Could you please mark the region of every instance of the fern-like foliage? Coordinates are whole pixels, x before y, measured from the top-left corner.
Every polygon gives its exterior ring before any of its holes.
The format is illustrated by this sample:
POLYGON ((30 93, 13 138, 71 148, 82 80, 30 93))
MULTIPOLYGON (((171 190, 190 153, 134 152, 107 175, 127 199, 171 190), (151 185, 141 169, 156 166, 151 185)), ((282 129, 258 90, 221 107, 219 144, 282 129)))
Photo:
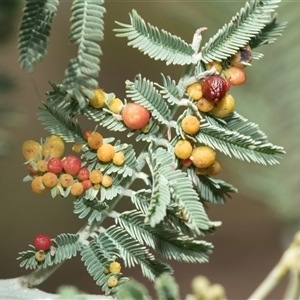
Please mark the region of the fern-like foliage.
POLYGON ((212 222, 208 218, 204 209, 195 190, 194 190, 191 182, 187 176, 187 174, 181 170, 176 169, 176 165, 175 161, 174 154, 169 152, 163 148, 159 147, 151 154, 155 159, 156 164, 160 166, 159 171, 166 179, 168 181, 168 185, 171 196, 171 199, 181 207, 187 219, 187 224, 194 232, 199 234, 201 229, 206 230, 213 226, 212 222))
MULTIPOLYGON (((145 219, 145 222, 150 224, 150 226, 155 227, 155 225, 161 222, 165 216, 166 214, 166 210, 167 206, 170 201, 170 191, 168 185, 168 180, 158 171, 160 170, 155 171, 154 169, 153 179, 152 192, 150 204, 149 206, 147 215, 145 219)), ((159 165, 156 167, 159 168, 159 165)))
POLYGON ((75 203, 74 204, 74 213, 77 214, 80 219, 82 219, 86 217, 90 214, 89 218, 88 219, 88 224, 92 224, 94 222, 100 222, 100 221, 102 217, 102 211, 106 209, 107 207, 106 203, 101 203, 94 199, 92 200, 86 199, 83 197, 73 202, 75 203))
POLYGON ((231 197, 229 193, 237 193, 237 189, 220 179, 214 178, 204 175, 197 175, 193 168, 188 168, 187 173, 193 184, 201 200, 201 201, 205 201, 216 204, 224 204, 226 201, 226 197, 231 197))
POLYGON ((67 115, 61 110, 54 106, 49 103, 43 102, 44 108, 39 108, 38 118, 42 123, 45 127, 51 134, 55 134, 61 136, 66 142, 70 142, 85 143, 85 141, 82 136, 82 131, 79 124, 78 120, 71 116, 67 115))
POLYGON ((143 275, 152 281, 158 276, 164 272, 172 273, 172 270, 170 266, 156 259, 149 251, 146 247, 141 245, 141 244, 131 237, 127 231, 120 227, 113 225, 106 230, 104 234, 111 239, 118 249, 121 257, 126 267, 132 267, 138 264, 141 268, 143 275))
POLYGON ((143 53, 156 60, 165 61, 167 65, 171 64, 184 65, 192 63, 194 51, 192 47, 180 38, 164 30, 160 30, 156 27, 144 21, 135 10, 132 10, 130 17, 131 24, 127 24, 116 22, 121 28, 115 29, 117 37, 125 37, 129 39, 128 45, 138 49, 143 53))
POLYGON ((184 91, 180 91, 177 85, 174 80, 171 79, 170 76, 165 76, 162 74, 161 73, 163 81, 163 86, 157 84, 160 88, 161 89, 160 92, 164 100, 171 104, 172 105, 176 105, 178 104, 178 100, 181 98, 184 93, 184 91))
POLYGON ((103 39, 103 33, 104 27, 103 16, 106 10, 103 6, 104 1, 102 0, 97 1, 89 0, 85 0, 83 1, 74 1, 71 10, 72 10, 70 38, 71 42, 78 46, 78 53, 77 57, 71 59, 65 72, 65 77, 63 83, 70 90, 69 97, 75 98, 78 102, 81 108, 85 107, 87 102, 85 97, 93 97, 93 93, 90 89, 95 89, 98 85, 97 79, 99 74, 100 69, 99 65, 100 61, 99 57, 102 53, 100 46, 96 43, 103 39))
POLYGON ((96 109, 91 106, 87 106, 83 111, 83 113, 87 118, 96 122, 99 122, 99 125, 106 128, 111 131, 117 131, 121 132, 126 130, 127 128, 121 120, 117 118, 111 113, 106 110, 102 109, 103 110, 96 109))
MULTIPOLYGON (((95 96, 93 90, 97 88, 101 50, 98 44, 103 38, 104 0, 74 0, 72 6, 70 41, 78 47, 77 56, 69 61, 62 84, 50 83, 52 88, 38 113, 38 118, 49 132, 60 136, 67 142, 83 143, 80 149, 82 163, 89 171, 98 170, 104 175, 111 175, 112 183, 109 187, 101 180, 95 181, 89 176, 91 186, 74 200, 74 212, 81 219, 87 218, 88 237, 80 234, 61 234, 52 240, 52 246, 44 252, 45 258, 40 260, 36 248, 30 244, 28 251, 19 252, 20 266, 27 268, 43 268, 60 263, 75 256, 79 252, 88 272, 106 294, 119 292, 125 298, 134 295, 142 296, 143 287, 130 287, 122 291, 122 285, 128 280, 118 271, 113 272, 109 265, 117 259, 122 259, 126 268, 140 265, 143 276, 155 282, 158 299, 179 299, 178 287, 172 278, 166 274, 174 272, 169 265, 157 259, 151 251, 158 253, 162 258, 190 263, 205 263, 213 248, 212 244, 198 239, 199 235, 211 234, 220 223, 211 221, 208 217, 205 208, 206 203, 223 204, 236 189, 222 180, 196 173, 192 155, 186 166, 174 146, 181 138, 191 142, 191 149, 204 144, 227 155, 243 160, 265 164, 276 164, 284 149, 271 144, 257 125, 234 112, 221 119, 209 113, 199 111, 196 103, 187 92, 187 86, 215 73, 215 69, 206 70, 205 62, 220 61, 224 70, 228 65, 230 56, 246 45, 253 48, 275 41, 285 28, 286 23, 277 24, 272 14, 280 0, 250 0, 238 14, 202 47, 200 53, 196 53, 200 47, 201 29, 197 31, 192 44, 188 44, 180 38, 147 23, 133 10, 130 15, 130 25, 117 22, 120 28, 115 29, 117 37, 127 37, 129 45, 156 60, 164 61, 168 64, 187 65, 177 85, 170 76, 162 75, 162 85, 152 82, 138 74, 133 81, 126 80, 126 95, 133 102, 140 104, 150 112, 151 117, 144 129, 128 131, 127 138, 136 133, 136 141, 148 142, 138 157, 133 146, 111 137, 104 138, 103 143, 112 145, 115 153, 122 153, 125 158, 121 165, 113 159, 103 162, 96 148, 83 138, 83 134, 75 115, 82 115, 113 132, 128 130, 120 113, 114 113, 110 105, 115 93, 105 93, 103 108, 94 108, 88 100, 95 96), (192 135, 187 134, 181 121, 188 115, 196 116, 201 123, 200 130, 192 135), (134 210, 122 212, 115 211, 115 207, 123 196, 129 197, 135 206, 134 210), (106 228, 100 227, 106 217, 114 217, 116 224, 106 228), (136 179, 143 179, 144 187, 138 190, 132 187, 136 179), (118 281, 113 288, 109 283, 112 276, 118 281)), ((42 59, 46 52, 51 23, 56 11, 57 1, 43 0, 39 1, 27 0, 20 32, 20 64, 32 71, 34 62, 42 59)), ((54 198, 59 190, 62 197, 68 196, 73 186, 65 187, 58 184, 50 190, 54 198)), ((37 170, 37 161, 31 160, 25 163, 37 170)), ((35 177, 30 173, 23 181, 31 181, 35 177)), ((74 175, 74 182, 82 182, 80 176, 74 175)), ((254 58, 260 58, 260 53, 253 53, 254 58)), ((65 168, 59 175, 67 172, 65 168)))
POLYGON ((41 263, 36 260, 35 256, 36 250, 34 246, 29 244, 30 250, 23 251, 19 252, 19 257, 16 259, 21 260, 20 265, 20 267, 24 267, 26 269, 35 269, 40 266, 45 268, 46 267, 49 265, 51 265, 51 255, 48 251, 48 253, 46 253, 45 260, 41 263))
POLYGON ((101 233, 98 237, 90 241, 88 245, 83 246, 83 248, 81 252, 82 260, 87 268, 88 273, 91 275, 96 282, 97 285, 101 286, 103 291, 107 294, 114 293, 118 290, 122 281, 119 280, 118 286, 113 288, 107 286, 107 281, 112 275, 106 271, 109 266, 109 264, 115 260, 115 258, 119 256, 118 250, 113 242, 106 235, 101 233))
POLYGON ((58 84, 54 82, 49 82, 52 88, 52 91, 50 91, 46 92, 47 97, 46 102, 51 105, 56 107, 57 110, 59 110, 66 115, 74 115, 80 111, 80 108, 77 101, 70 101, 70 98, 68 94, 67 88, 62 84, 58 84))
POLYGON ((240 10, 240 12, 235 15, 228 24, 224 25, 202 48, 201 52, 203 62, 207 63, 213 61, 221 61, 226 59, 237 52, 241 48, 248 44, 250 40, 261 34, 262 29, 271 22, 271 14, 277 6, 280 0, 252 0, 246 3, 245 7, 240 10))
POLYGON ((258 35, 257 35, 249 41, 249 46, 253 49, 257 47, 275 42, 278 37, 281 36, 287 25, 287 22, 280 23, 276 23, 277 19, 276 20, 277 15, 274 15, 272 21, 265 26, 258 35))
MULTIPOLYGON (((157 123, 150 119, 149 126, 149 131, 145 132, 141 131, 138 131, 138 133, 136 137, 135 138, 136 141, 144 141, 150 143, 151 141, 155 141, 157 138, 157 132, 159 131, 160 127, 157 123)), ((128 138, 136 133, 136 131, 132 131, 127 134, 128 138)))
POLYGON ((58 235, 53 241, 54 246, 56 249, 55 248, 55 253, 53 257, 53 264, 57 264, 67 259, 69 259, 76 256, 77 252, 81 250, 82 245, 77 234, 66 234, 65 233, 58 235))
POLYGON ((143 221, 144 217, 143 213, 135 210, 135 211, 124 212, 117 219, 118 224, 128 232, 133 238, 139 241, 139 243, 144 244, 152 248, 164 258, 176 260, 181 262, 196 263, 203 263, 208 261, 208 256, 212 251, 212 245, 204 241, 195 240, 187 236, 176 230, 168 228, 164 221, 154 227, 153 227, 143 221))
POLYGON ((274 145, 268 141, 264 133, 260 130, 256 124, 247 121, 247 119, 238 117, 238 114, 235 113, 219 122, 211 122, 203 121, 201 125, 201 130, 194 136, 190 137, 199 143, 203 143, 210 146, 231 157, 233 156, 241 160, 250 161, 266 165, 267 164, 278 164, 280 156, 285 153, 282 147, 274 145), (223 121, 227 122, 226 125, 223 121))
POLYGON ((43 60, 44 57, 47 53, 47 49, 51 27, 50 25, 56 15, 57 7, 60 1, 56 0, 43 0, 39 1, 33 0, 27 0, 24 7, 22 20, 19 31, 18 50, 19 48, 19 60, 21 68, 27 68, 28 72, 33 72, 34 65, 39 61, 43 60))

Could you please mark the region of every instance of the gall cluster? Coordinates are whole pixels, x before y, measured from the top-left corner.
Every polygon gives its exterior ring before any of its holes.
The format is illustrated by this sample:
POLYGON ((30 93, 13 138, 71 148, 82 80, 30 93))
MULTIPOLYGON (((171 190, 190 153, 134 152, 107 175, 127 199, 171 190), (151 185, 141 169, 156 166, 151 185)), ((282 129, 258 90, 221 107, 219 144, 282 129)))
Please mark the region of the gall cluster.
POLYGON ((49 236, 44 234, 40 234, 34 237, 34 246, 36 250, 35 255, 35 259, 39 262, 41 262, 45 260, 46 256, 46 252, 50 250, 52 243, 52 242, 49 236))
POLYGON ((110 263, 108 267, 103 270, 104 273, 107 274, 111 274, 107 281, 107 286, 110 288, 116 287, 118 284, 118 279, 121 274, 121 264, 118 262, 114 261, 110 263))
MULTIPOLYGON (((98 190, 102 187, 107 188, 111 186, 113 182, 113 178, 109 175, 103 174, 100 170, 96 169, 90 170, 84 166, 84 164, 80 157, 72 154, 63 157, 65 148, 65 144, 62 138, 56 135, 50 135, 42 145, 34 140, 28 140, 23 143, 22 151, 25 158, 31 181, 31 186, 34 193, 43 194, 51 190, 52 196, 60 195, 65 197, 69 194, 78 197, 85 191, 92 189, 98 190)), ((110 144, 103 143, 103 136, 98 132, 94 132, 90 130, 83 131, 83 136, 86 140, 86 144, 74 144, 72 150, 76 153, 81 153, 82 147, 87 146, 91 150, 96 151, 98 160, 104 163, 111 162, 118 166, 124 165, 125 157, 122 152, 116 152, 114 146, 110 144)))
MULTIPOLYGON (((215 68, 216 72, 214 75, 208 76, 194 83, 187 87, 186 92, 191 100, 197 102, 197 107, 200 113, 207 113, 215 117, 222 118, 226 117, 234 110, 235 100, 232 95, 228 93, 231 85, 235 86, 243 84, 246 80, 246 74, 244 68, 249 65, 252 59, 252 53, 250 47, 246 46, 240 50, 237 54, 232 56, 229 60, 229 67, 223 70, 220 62, 214 61, 206 65, 207 69, 215 68)), ((193 145, 195 144, 187 139, 182 139, 177 142, 174 148, 175 155, 180 159, 182 165, 188 167, 192 164, 195 168, 195 173, 199 175, 217 175, 221 170, 221 165, 216 159, 216 154, 215 150, 208 146, 204 145, 193 145)), ((188 135, 195 135, 200 129, 200 122, 198 117, 191 115, 187 115, 181 121, 181 128, 183 132, 188 135)))

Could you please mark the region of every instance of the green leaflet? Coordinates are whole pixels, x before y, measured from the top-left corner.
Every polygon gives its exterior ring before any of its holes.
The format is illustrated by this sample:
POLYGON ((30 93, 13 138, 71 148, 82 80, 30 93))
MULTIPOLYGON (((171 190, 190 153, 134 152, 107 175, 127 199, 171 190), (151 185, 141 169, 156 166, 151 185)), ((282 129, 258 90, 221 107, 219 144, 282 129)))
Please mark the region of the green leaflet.
MULTIPOLYGON (((160 126, 155 122, 151 119, 150 118, 149 125, 149 131, 145 133, 141 131, 137 131, 138 133, 136 137, 135 138, 136 141, 142 141, 150 143, 151 141, 155 141, 157 139, 157 135, 156 135, 160 128, 160 126)), ((128 137, 133 136, 136 131, 132 131, 127 134, 128 137)))
POLYGON ((103 33, 104 29, 103 16, 106 11, 103 5, 104 1, 102 0, 97 1, 87 0, 85 1, 74 1, 72 5, 72 11, 70 37, 71 42, 78 46, 78 54, 76 58, 70 59, 67 69, 65 71, 65 77, 63 83, 69 90, 70 92, 67 96, 75 98, 78 102, 80 107, 83 108, 87 105, 86 97, 93 97, 92 89, 96 89, 98 85, 97 79, 99 75, 100 67, 99 68, 100 61, 99 57, 102 53, 101 49, 97 42, 102 40, 104 35, 103 33))
POLYGON ((277 37, 281 36, 287 25, 287 22, 280 23, 276 23, 276 18, 277 16, 275 15, 270 23, 267 24, 261 31, 261 32, 249 41, 249 46, 253 49, 260 46, 272 43, 276 41, 277 37))
POLYGON ((166 61, 167 65, 171 64, 186 65, 192 63, 194 51, 192 47, 180 38, 164 30, 160 30, 150 24, 145 22, 138 14, 135 10, 132 10, 130 17, 131 23, 130 25, 118 22, 115 22, 123 28, 114 29, 117 37, 125 37, 129 39, 128 45, 138 49, 143 53, 156 60, 166 61))
POLYGON ((79 219, 82 219, 86 217, 89 213, 90 215, 88 219, 88 223, 91 224, 94 222, 100 222, 102 217, 102 211, 108 207, 105 203, 101 203, 96 200, 89 200, 84 197, 74 201, 74 213, 79 215, 79 219))
POLYGON ((245 7, 241 9, 239 13, 234 16, 229 23, 225 25, 203 46, 201 51, 203 62, 207 63, 213 61, 221 61, 226 59, 237 52, 241 48, 248 44, 250 41, 260 34, 262 30, 271 20, 271 14, 278 5, 276 4, 282 1, 279 0, 252 0, 246 3, 245 7))
POLYGON ((67 115, 74 115, 80 111, 80 108, 77 101, 74 99, 70 99, 66 88, 64 85, 49 81, 49 83, 51 86, 53 90, 51 91, 46 92, 47 98, 46 102, 50 105, 56 107, 56 109, 63 113, 67 115))
POLYGON ((236 189, 231 185, 223 181, 223 180, 204 175, 198 175, 195 173, 193 168, 188 168, 187 173, 193 184, 201 200, 216 204, 225 204, 226 200, 226 197, 230 197, 230 193, 237 193, 237 189, 236 189))
POLYGON ((101 286, 103 291, 107 294, 116 292, 118 288, 109 288, 107 285, 107 281, 111 275, 104 272, 105 269, 108 268, 109 264, 115 260, 115 257, 119 257, 119 254, 114 243, 102 233, 101 233, 98 238, 91 240, 88 245, 83 246, 81 253, 82 258, 81 259, 86 267, 88 272, 93 278, 96 282, 97 285, 101 286))
POLYGON ((42 125, 44 125, 46 130, 48 130, 51 134, 55 134, 61 136, 66 142, 70 142, 85 143, 85 141, 82 136, 82 131, 79 124, 78 120, 70 116, 65 114, 63 110, 58 109, 57 107, 53 106, 49 103, 43 103, 45 108, 39 108, 38 117, 39 120, 42 121, 42 125))
POLYGON ((172 200, 180 206, 181 206, 188 220, 187 225, 198 234, 200 229, 206 230, 213 226, 211 221, 209 220, 205 211, 201 203, 195 190, 194 190, 191 182, 185 173, 175 167, 174 155, 162 148, 157 148, 152 154, 155 158, 156 164, 160 165, 159 171, 167 179, 171 195, 172 200))
POLYGON ((71 257, 75 257, 78 251, 80 251, 82 246, 81 242, 79 242, 79 236, 76 234, 64 234, 64 233, 57 236, 53 243, 56 249, 55 254, 53 258, 53 263, 57 264, 67 259, 70 259, 71 257))
POLYGON ((170 76, 164 76, 164 74, 160 74, 162 75, 163 82, 163 86, 156 84, 161 90, 160 91, 161 94, 163 98, 164 99, 171 105, 176 105, 180 102, 178 101, 184 93, 184 91, 180 91, 176 84, 174 80, 172 80, 170 76))
POLYGON ((149 223, 151 227, 155 227, 159 223, 162 221, 166 214, 166 210, 167 206, 170 202, 170 193, 168 184, 168 180, 163 176, 159 170, 160 166, 156 165, 153 172, 152 177, 153 175, 152 193, 150 202, 145 220, 145 223, 149 223))
POLYGON ((83 113, 87 118, 96 122, 99 122, 99 125, 107 128, 108 130, 113 131, 123 131, 127 130, 127 128, 122 121, 118 119, 112 114, 103 109, 96 109, 90 106, 87 106, 83 111, 83 113))
POLYGON ((282 147, 273 145, 266 139, 266 135, 260 130, 257 125, 240 116, 236 112, 218 122, 210 120, 201 123, 201 128, 198 133, 190 137, 200 143, 203 143, 214 148, 231 157, 232 155, 241 160, 251 161, 263 164, 279 164, 278 158, 285 153, 282 147), (228 123, 223 124, 224 121, 228 123))
POLYGON ((132 210, 134 211, 125 212, 120 215, 117 220, 118 224, 128 232, 134 239, 138 240, 140 244, 144 244, 152 248, 163 257, 167 259, 173 259, 181 262, 194 263, 203 263, 208 261, 208 256, 212 251, 213 246, 211 244, 204 241, 195 240, 186 235, 184 235, 180 232, 180 228, 176 230, 168 228, 165 222, 162 222, 153 227, 143 222, 144 216, 140 211, 132 210))
POLYGON ((18 43, 19 55, 19 61, 21 68, 27 68, 28 72, 33 72, 34 65, 39 61, 42 61, 44 57, 47 53, 47 48, 49 41, 49 37, 51 29, 50 25, 56 15, 57 7, 59 4, 59 0, 51 0, 33 1, 27 0, 25 6, 23 10, 23 15, 22 20, 19 31, 18 43))
POLYGON ((139 210, 145 215, 147 214, 150 200, 151 192, 151 191, 149 188, 148 190, 144 189, 140 189, 140 190, 132 194, 131 199, 132 202, 138 210, 139 210))

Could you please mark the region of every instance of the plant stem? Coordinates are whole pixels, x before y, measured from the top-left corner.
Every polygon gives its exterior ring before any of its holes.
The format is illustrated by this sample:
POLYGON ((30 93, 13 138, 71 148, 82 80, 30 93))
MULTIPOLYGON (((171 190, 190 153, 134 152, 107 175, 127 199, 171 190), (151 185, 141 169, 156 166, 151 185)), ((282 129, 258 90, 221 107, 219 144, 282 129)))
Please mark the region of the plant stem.
POLYGON ((289 274, 290 276, 288 285, 284 295, 283 299, 295 300, 299 299, 300 293, 300 284, 299 271, 295 269, 292 269, 289 274))
POLYGON ((255 300, 257 300, 264 299, 270 292, 280 281, 286 274, 287 269, 286 269, 284 264, 283 263, 281 259, 279 262, 260 285, 248 299, 255 300))
POLYGON ((289 247, 283 254, 281 258, 277 264, 265 279, 260 285, 248 299, 259 300, 264 299, 270 292, 280 281, 287 273, 289 270, 294 278, 292 278, 286 292, 287 297, 283 298, 291 300, 299 298, 300 288, 299 272, 300 248, 300 231, 295 236, 293 241, 289 247))

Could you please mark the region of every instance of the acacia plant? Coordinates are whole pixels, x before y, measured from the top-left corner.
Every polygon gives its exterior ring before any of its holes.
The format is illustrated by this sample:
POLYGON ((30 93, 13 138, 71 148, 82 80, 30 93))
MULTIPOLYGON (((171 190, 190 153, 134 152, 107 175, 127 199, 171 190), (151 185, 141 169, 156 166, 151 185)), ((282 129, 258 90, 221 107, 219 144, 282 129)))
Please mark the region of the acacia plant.
MULTIPOLYGON (((251 0, 225 25, 203 45, 201 34, 206 28, 197 29, 190 44, 179 37, 145 22, 136 10, 131 10, 129 24, 116 22, 115 36, 128 39, 128 46, 135 48, 152 59, 164 61, 167 65, 181 65, 183 69, 182 77, 174 79, 166 74, 161 74, 161 83, 153 82, 138 73, 133 81, 126 80, 126 99, 121 99, 112 91, 108 91, 98 82, 101 48, 98 42, 103 40, 103 16, 105 12, 104 1, 84 0, 75 0, 72 5, 71 27, 69 38, 78 48, 77 56, 70 59, 63 82, 59 83, 52 82, 44 100, 36 115, 49 134, 39 141, 29 140, 25 141, 22 149, 28 174, 24 179, 36 194, 50 193, 53 198, 66 197, 70 195, 74 197, 74 214, 81 219, 86 219, 86 226, 74 233, 61 233, 55 238, 38 232, 30 248, 19 253, 20 265, 27 269, 35 269, 32 276, 26 276, 29 285, 34 286, 44 280, 63 262, 79 254, 88 272, 105 294, 117 294, 119 289, 128 279, 122 275, 124 269, 139 265, 144 276, 153 281, 162 273, 172 273, 172 266, 154 257, 156 253, 167 260, 175 260, 186 263, 201 263, 207 262, 214 245, 198 238, 215 231, 222 222, 209 220, 206 210, 206 203, 224 204, 231 193, 237 192, 234 187, 216 176, 221 170, 218 153, 253 163, 275 165, 284 152, 283 148, 272 144, 256 124, 246 119, 234 109, 235 100, 230 91, 230 85, 242 85, 246 79, 246 68, 251 67, 251 62, 261 59, 263 55, 255 50, 260 46, 273 43, 282 33, 287 23, 277 23, 274 12, 280 0, 251 0), (118 211, 118 204, 122 198, 129 198, 136 208, 129 211, 118 211), (79 114, 95 122, 95 128, 82 128, 77 118, 79 114), (105 218, 113 218, 116 224, 103 228, 105 218), (72 153, 65 153, 65 143, 72 143, 72 153), (135 182, 142 179, 144 187, 137 190, 135 182), (123 132, 122 140, 115 140, 115 132, 123 132), (135 136, 135 144, 127 144, 127 137, 135 136), (104 137, 102 128, 106 128, 111 135, 104 137), (137 154, 137 149, 142 143, 143 147, 137 154)), ((59 4, 59 0, 26 0, 19 36, 20 66, 32 72, 36 63, 42 60, 45 55, 52 24, 59 4)))

